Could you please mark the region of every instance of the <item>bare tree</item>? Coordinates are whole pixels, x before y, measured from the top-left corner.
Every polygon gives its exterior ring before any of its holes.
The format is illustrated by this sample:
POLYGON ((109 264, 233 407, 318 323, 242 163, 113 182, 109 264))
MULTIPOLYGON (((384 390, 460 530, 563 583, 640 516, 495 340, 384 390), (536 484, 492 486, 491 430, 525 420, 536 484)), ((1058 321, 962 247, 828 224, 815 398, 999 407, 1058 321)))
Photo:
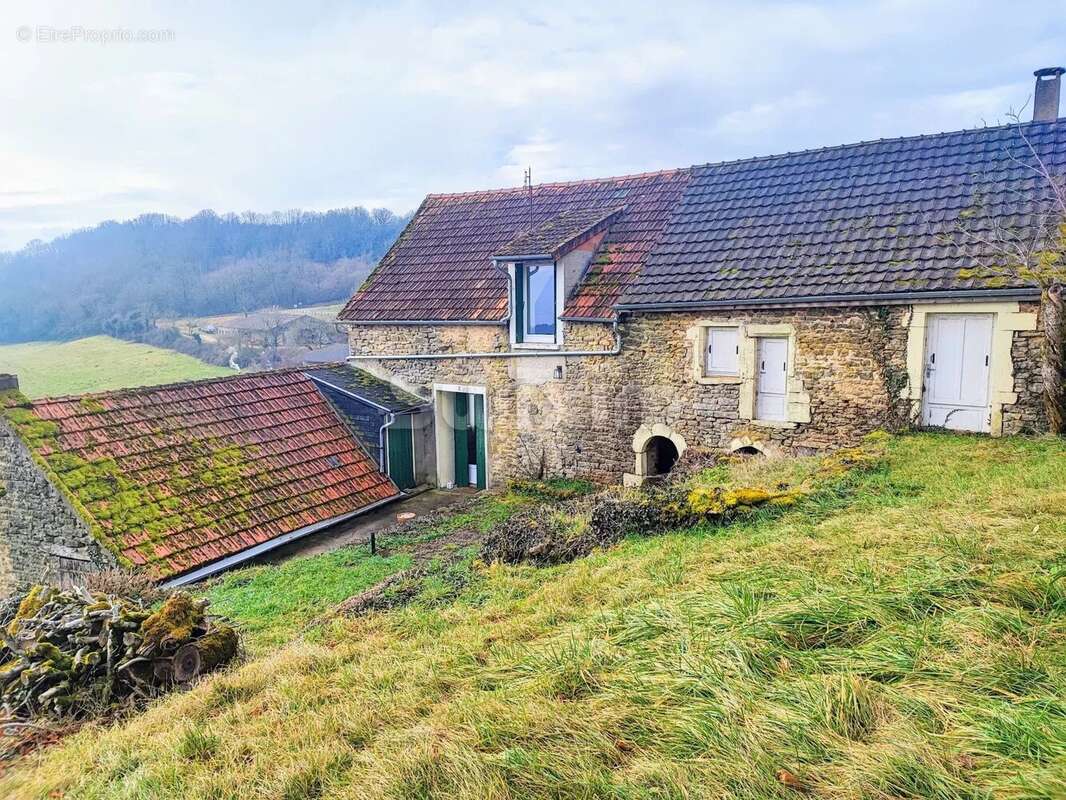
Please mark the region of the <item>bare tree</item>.
POLYGON ((312 324, 306 324, 296 330, 295 340, 297 344, 306 348, 312 350, 324 347, 336 341, 336 337, 330 335, 330 332, 324 327, 312 324))
POLYGON ((263 321, 263 340, 269 367, 277 367, 279 363, 278 350, 287 328, 292 321, 292 317, 277 310, 272 310, 260 314, 263 321))
POLYGON ((1028 136, 1019 113, 1008 115, 1023 146, 1021 156, 1008 151, 1009 159, 1029 174, 1030 180, 1016 186, 992 180, 976 189, 973 204, 957 221, 952 241, 975 266, 960 271, 960 277, 976 278, 987 286, 1022 283, 1039 286, 1041 296, 1042 346, 1041 369, 1044 406, 1050 431, 1058 435, 1066 433, 1066 310, 1064 298, 1066 279, 1066 175, 1053 172, 1028 136), (995 207, 1008 202, 1014 208, 1026 209, 1024 214, 1008 215, 997 213, 995 207))

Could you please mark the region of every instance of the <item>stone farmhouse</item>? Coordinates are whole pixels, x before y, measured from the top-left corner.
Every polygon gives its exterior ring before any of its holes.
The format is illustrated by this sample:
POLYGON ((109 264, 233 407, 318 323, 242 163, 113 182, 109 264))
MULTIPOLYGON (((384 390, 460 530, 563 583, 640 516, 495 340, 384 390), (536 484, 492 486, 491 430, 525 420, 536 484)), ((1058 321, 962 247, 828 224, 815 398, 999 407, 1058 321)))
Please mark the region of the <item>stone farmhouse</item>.
POLYGON ((233 340, 240 346, 267 347, 301 347, 316 346, 319 342, 330 342, 337 334, 329 321, 305 314, 295 314, 279 311, 258 311, 251 314, 233 317, 215 326, 215 333, 221 337, 233 340))
POLYGON ((852 443, 874 428, 912 423, 998 436, 1046 429, 1040 398, 1039 290, 1025 281, 987 280, 972 270, 987 254, 976 239, 958 241, 959 228, 1024 227, 1041 206, 1047 182, 1031 168, 1036 159, 1056 175, 1066 174, 1066 122, 1057 118, 1061 68, 1039 71, 1032 123, 871 142, 630 176, 427 197, 396 242, 339 316, 349 340, 349 360, 196 382, 31 401, 19 392, 16 376, 0 375, 0 593, 42 578, 77 584, 93 571, 114 566, 137 568, 170 585, 195 581, 404 497, 422 486, 488 488, 520 476, 564 475, 635 484, 669 471, 686 453, 812 453, 852 443))
POLYGON ((984 280, 971 269, 983 254, 981 245, 957 240, 961 224, 1025 226, 1047 185, 1031 168, 1037 156, 1056 174, 1066 169, 1066 123, 1058 119, 1059 68, 1037 72, 1036 115, 1031 123, 871 142, 638 175, 426 197, 404 232, 339 316, 349 329, 350 362, 431 403, 428 423, 436 484, 491 486, 520 475, 563 474, 634 483, 667 471, 688 450, 810 453, 851 443, 872 429, 902 421, 998 436, 1043 429, 1039 376, 1038 290, 1023 281, 984 280))

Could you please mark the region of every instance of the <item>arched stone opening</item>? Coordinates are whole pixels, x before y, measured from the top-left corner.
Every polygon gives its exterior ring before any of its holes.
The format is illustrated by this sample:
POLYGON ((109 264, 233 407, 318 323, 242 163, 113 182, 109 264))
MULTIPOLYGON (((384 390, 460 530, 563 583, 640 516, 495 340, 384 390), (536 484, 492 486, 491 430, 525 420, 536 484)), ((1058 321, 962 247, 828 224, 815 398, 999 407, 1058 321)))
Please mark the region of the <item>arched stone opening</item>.
POLYGON ((668 437, 656 436, 650 439, 645 450, 645 457, 647 468, 647 477, 667 475, 674 467, 680 455, 674 443, 668 437))
POLYGON ((622 481, 627 485, 638 485, 650 478, 658 477, 668 473, 674 467, 685 451, 687 444, 683 436, 674 431, 669 427, 660 423, 652 425, 642 425, 635 434, 632 445, 635 456, 634 472, 625 474, 622 481))
POLYGON ((735 436, 730 442, 729 447, 730 453, 742 456, 758 457, 762 456, 773 458, 783 455, 780 448, 773 443, 760 438, 755 438, 745 434, 735 436))

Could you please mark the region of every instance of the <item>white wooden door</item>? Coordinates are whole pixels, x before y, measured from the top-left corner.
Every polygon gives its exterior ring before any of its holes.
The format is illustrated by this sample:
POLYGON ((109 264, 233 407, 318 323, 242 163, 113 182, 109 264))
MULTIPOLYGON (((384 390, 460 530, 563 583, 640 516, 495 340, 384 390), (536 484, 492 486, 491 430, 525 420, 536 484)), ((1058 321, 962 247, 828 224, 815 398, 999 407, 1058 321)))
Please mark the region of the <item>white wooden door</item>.
POLYGON ((756 418, 763 420, 786 420, 788 339, 764 337, 757 340, 756 418))
POLYGON ((926 425, 966 431, 987 432, 990 426, 989 384, 993 315, 941 314, 927 317, 927 326, 924 386, 923 421, 926 425))

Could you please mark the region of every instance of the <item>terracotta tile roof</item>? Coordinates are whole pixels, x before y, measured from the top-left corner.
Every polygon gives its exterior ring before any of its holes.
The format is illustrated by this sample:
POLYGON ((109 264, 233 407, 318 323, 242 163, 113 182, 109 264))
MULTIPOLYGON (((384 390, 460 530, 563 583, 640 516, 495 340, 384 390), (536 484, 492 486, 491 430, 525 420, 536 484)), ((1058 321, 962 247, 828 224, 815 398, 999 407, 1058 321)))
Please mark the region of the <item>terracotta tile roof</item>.
MULTIPOLYGON (((978 249, 956 238, 960 222, 987 230, 993 216, 1006 226, 1024 226, 1035 210, 1045 182, 1031 170, 1035 160, 1016 127, 1000 127, 879 141, 694 168, 694 175, 666 231, 636 279, 624 292, 622 307, 656 304, 791 300, 818 297, 980 289, 986 285, 959 271, 973 266, 978 249)), ((1066 174, 1066 120, 1024 125, 1024 133, 1050 170, 1066 174)), ((1023 288, 1025 284, 1015 282, 997 288, 1023 288)))
POLYGON ((145 568, 158 578, 176 575, 301 528, 341 516, 398 494, 396 486, 380 472, 309 378, 294 368, 204 381, 90 395, 33 401, 17 428, 58 485, 84 515, 100 542, 132 566, 145 568))
POLYGON ((607 228, 624 209, 620 208, 606 210, 596 207, 589 209, 569 209, 543 222, 532 230, 521 233, 505 246, 494 256, 501 259, 512 259, 525 256, 549 256, 554 259, 564 256, 574 248, 607 228))
MULTIPOLYGON (((547 228, 563 227, 568 215, 591 215, 621 206, 580 285, 568 297, 563 316, 575 318, 610 318, 618 308, 715 303, 748 303, 990 288, 963 272, 980 253, 951 241, 959 220, 976 213, 979 202, 1004 225, 1022 225, 1033 214, 1042 183, 1029 167, 1033 159, 1016 127, 998 127, 855 144, 625 178, 535 186, 533 233, 528 218, 528 199, 525 189, 429 196, 399 240, 339 317, 346 320, 501 320, 506 314, 505 281, 491 266, 489 257, 522 248, 523 237, 548 245, 547 228)), ((1066 120, 1023 125, 1024 132, 1048 167, 1066 174, 1066 120)), ((1017 282, 995 288, 1029 288, 1017 282)))
MULTIPOLYGON (((507 312, 506 279, 492 267, 491 257, 530 227, 528 189, 518 188, 462 194, 428 196, 400 237, 338 317, 348 321, 428 320, 493 322, 503 320, 507 312)), ((534 228, 569 210, 605 214, 624 205, 624 211, 612 222, 586 280, 568 300, 564 315, 594 318, 612 316, 611 307, 624 285, 632 278, 659 235, 688 178, 688 169, 616 178, 534 186, 534 228)))

